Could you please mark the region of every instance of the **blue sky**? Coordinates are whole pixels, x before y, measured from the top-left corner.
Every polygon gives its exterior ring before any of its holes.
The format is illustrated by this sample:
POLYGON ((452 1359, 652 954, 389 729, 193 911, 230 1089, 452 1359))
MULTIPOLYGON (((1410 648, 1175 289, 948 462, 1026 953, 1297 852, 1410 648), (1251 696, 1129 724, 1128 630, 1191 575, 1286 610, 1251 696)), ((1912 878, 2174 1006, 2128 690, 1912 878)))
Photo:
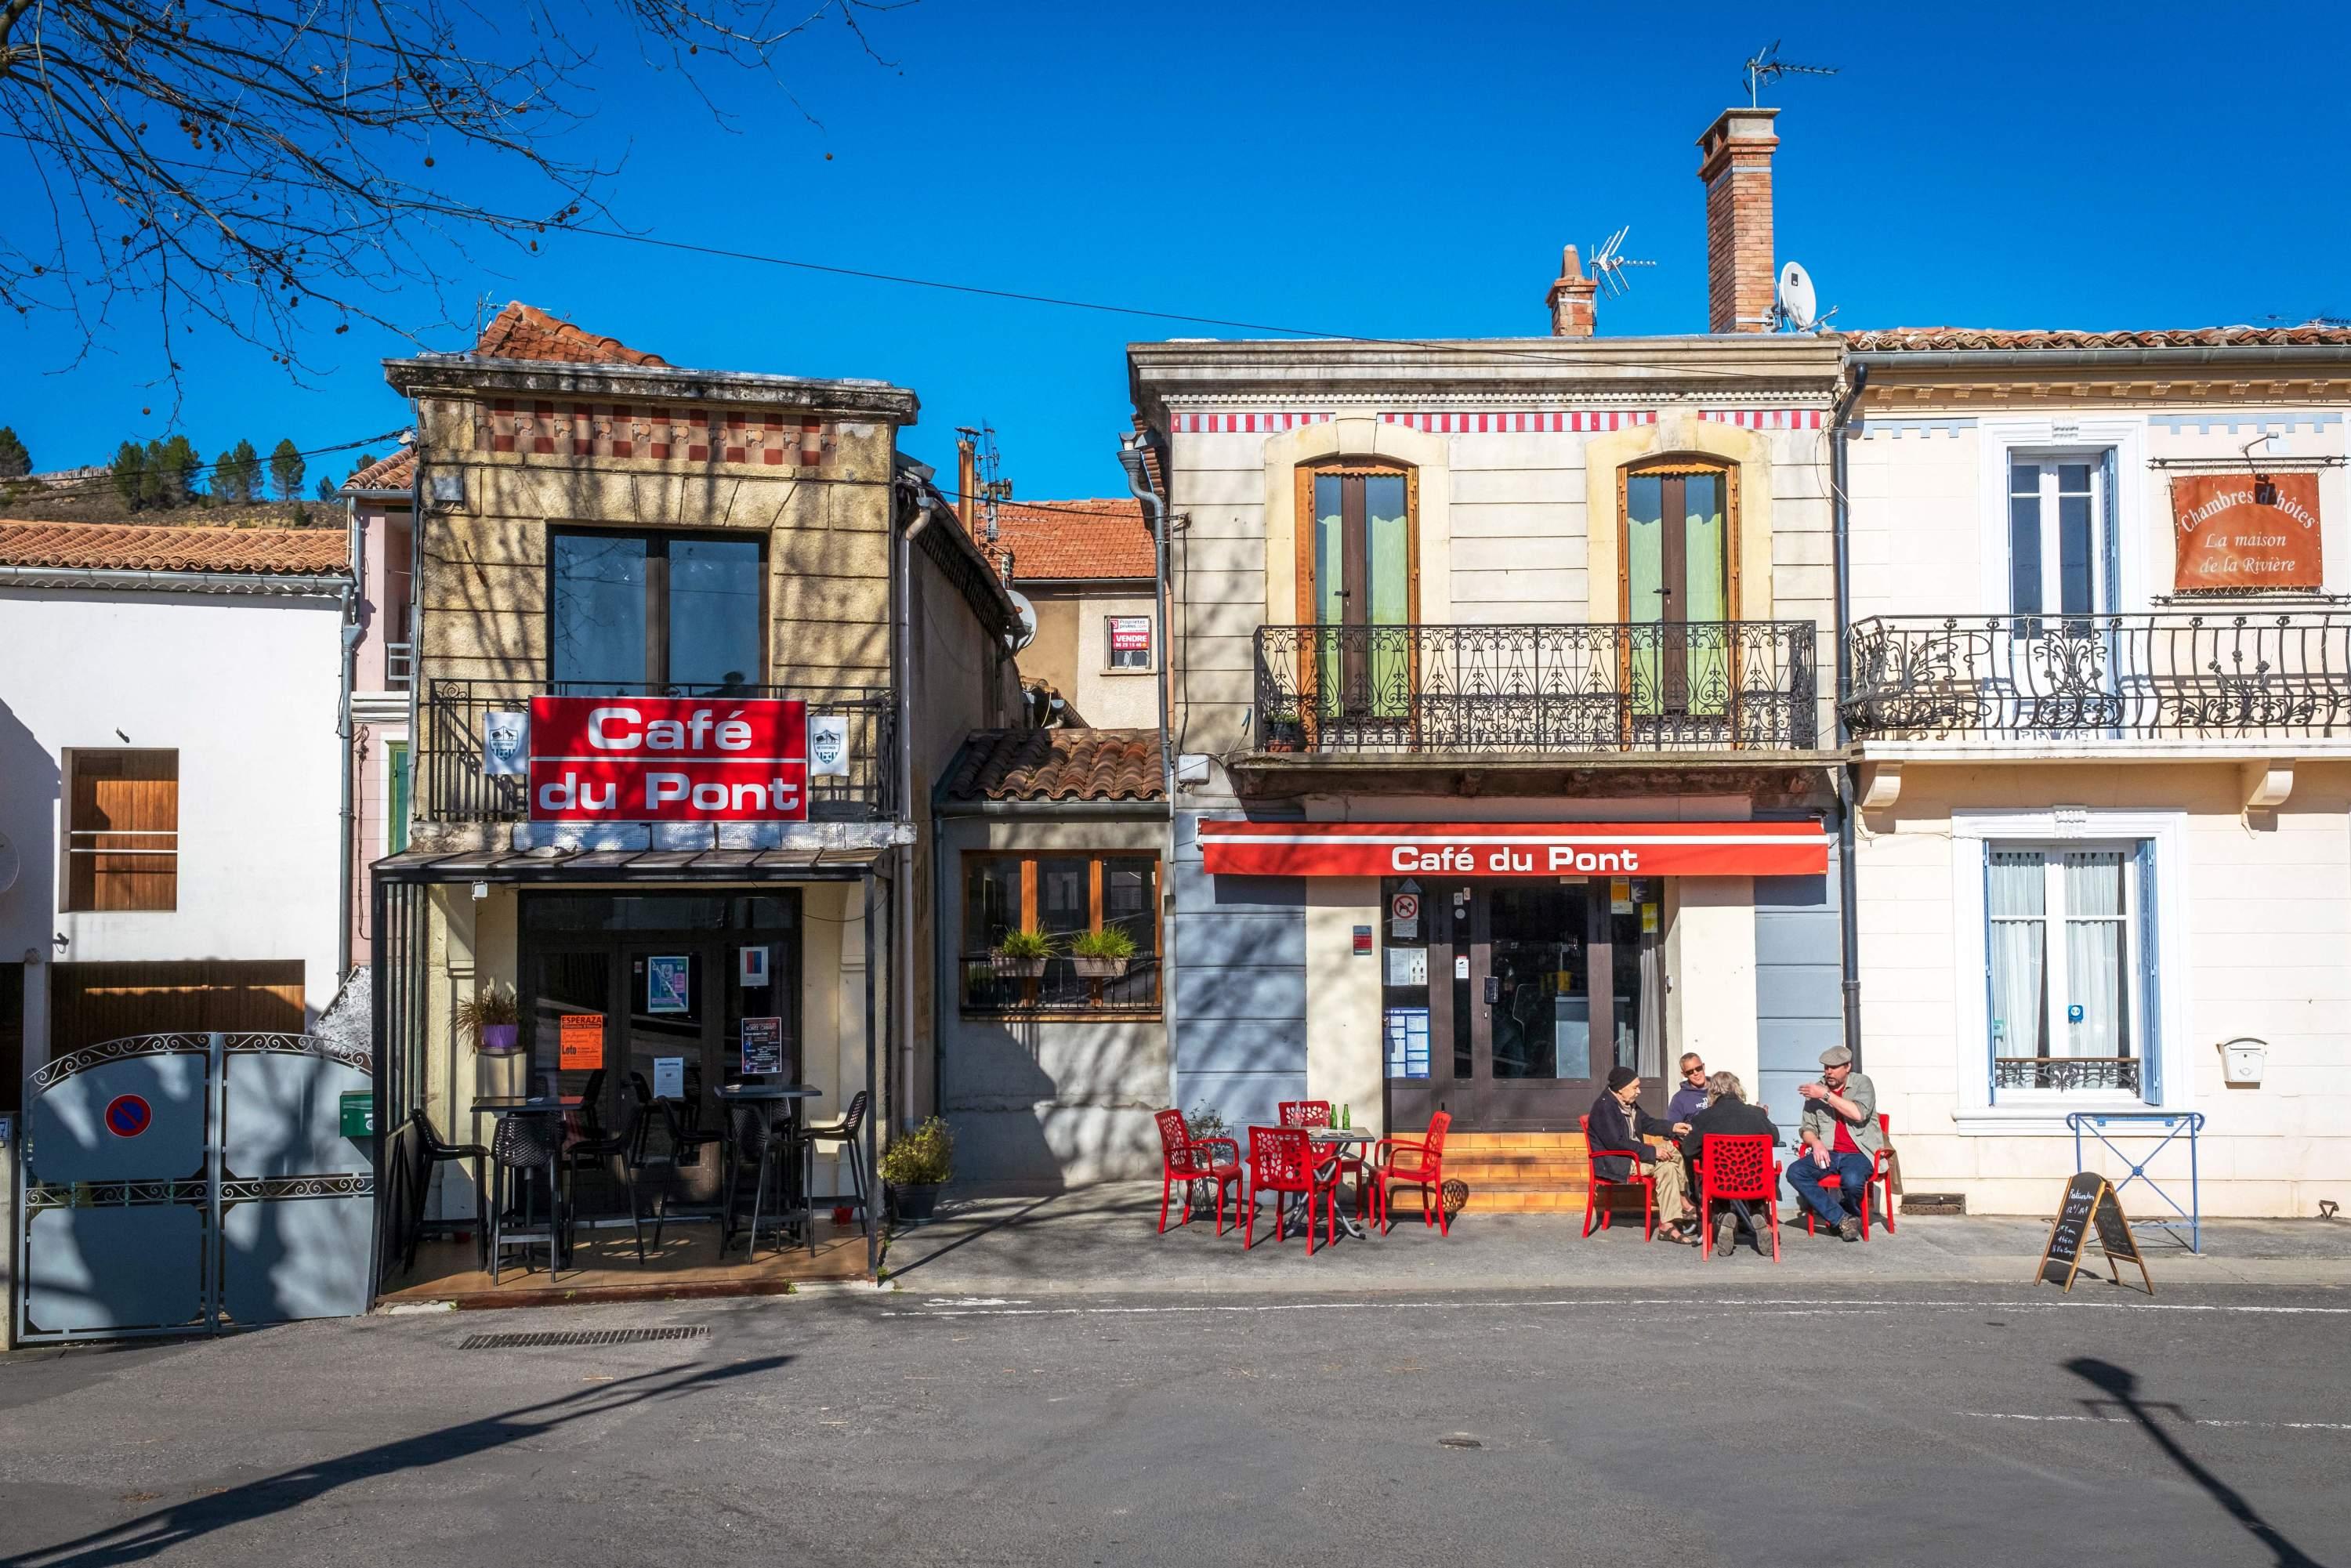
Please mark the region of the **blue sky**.
MULTIPOLYGON (((579 152, 629 157, 607 198, 626 223, 665 238, 997 287, 1370 336, 1540 334, 1560 248, 1631 225, 1626 254, 1653 258, 1628 299, 1602 301, 1603 335, 1704 329, 1703 218, 1693 141, 1720 109, 1743 99, 1739 63, 1777 33, 1787 58, 1840 65, 1842 75, 1779 84, 1778 255, 1806 263, 1840 325, 2186 326, 2351 315, 2339 118, 2351 7, 1858 7, 1646 6, 1486 3, 1145 6, 929 0, 870 23, 884 69, 828 29, 787 62, 791 87, 821 129, 748 78, 710 78, 739 125, 726 131, 670 81, 644 78, 622 43, 579 152)), ((1042 498, 1116 491, 1115 435, 1128 420, 1123 345, 1133 339, 1241 333, 856 281, 567 235, 524 257, 490 243, 452 267, 455 313, 518 297, 687 366, 891 379, 922 395, 914 453, 950 465, 954 425, 991 423, 1018 496, 1042 498)), ((319 447, 403 423, 377 361, 410 346, 361 329, 314 345, 325 373, 298 386, 260 350, 196 334, 180 424, 207 455, 244 436, 319 447)), ((59 324, 37 318, 0 328, 0 412, 46 467, 104 460, 121 438, 165 433, 152 329, 131 316, 79 365, 59 324)), ((394 302, 431 347, 463 348, 466 332, 428 329, 442 308, 422 291, 394 302)), ((23 164, 0 152, 0 212, 23 212, 32 193, 23 164)))

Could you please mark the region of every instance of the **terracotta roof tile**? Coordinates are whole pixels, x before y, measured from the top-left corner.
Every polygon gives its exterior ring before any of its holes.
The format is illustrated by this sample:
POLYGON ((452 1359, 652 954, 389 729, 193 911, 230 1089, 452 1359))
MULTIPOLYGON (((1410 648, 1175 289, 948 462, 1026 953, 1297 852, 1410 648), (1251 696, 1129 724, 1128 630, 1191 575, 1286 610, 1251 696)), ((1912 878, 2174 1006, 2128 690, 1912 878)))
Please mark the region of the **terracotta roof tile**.
POLYGON ((0 565, 41 568, 272 574, 322 573, 348 570, 349 541, 344 528, 245 528, 207 526, 179 527, 89 523, 0 520, 0 565))
POLYGON ((1141 801, 1165 799, 1157 730, 1135 728, 1053 728, 1048 729, 974 731, 948 769, 944 793, 948 800, 972 801, 1141 801))
POLYGON ((627 364, 666 367, 668 362, 657 356, 626 347, 614 339, 588 332, 575 325, 520 301, 511 302, 486 327, 472 353, 479 358, 597 364, 627 364))
POLYGON ((986 550, 1000 572, 1009 552, 1014 583, 1069 580, 1155 580, 1156 572, 1155 550, 1139 499, 1126 497, 998 504, 997 517, 999 537, 986 550))
POLYGON ((1984 329, 1950 327, 1907 328, 1847 332, 1844 346, 1853 352, 2200 347, 2292 347, 2351 344, 2351 329, 2315 322, 2289 327, 2262 328, 2241 326, 2196 329, 2108 331, 1984 329))
POLYGON ((412 488, 414 471, 414 448, 403 445, 400 450, 354 472, 341 487, 340 493, 347 496, 365 493, 406 492, 412 488))

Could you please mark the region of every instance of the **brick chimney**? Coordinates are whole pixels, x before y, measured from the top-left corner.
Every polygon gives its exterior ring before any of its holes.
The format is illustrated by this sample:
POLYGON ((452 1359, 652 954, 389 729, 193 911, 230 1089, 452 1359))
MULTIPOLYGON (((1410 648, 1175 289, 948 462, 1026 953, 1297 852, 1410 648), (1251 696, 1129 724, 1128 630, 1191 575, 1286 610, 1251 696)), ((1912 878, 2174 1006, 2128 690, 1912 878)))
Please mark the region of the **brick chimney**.
POLYGON ((1773 218, 1771 164, 1777 140, 1771 126, 1777 108, 1735 108, 1725 110, 1697 143, 1702 153, 1698 176, 1706 185, 1708 272, 1708 330, 1713 333, 1763 332, 1771 329, 1776 271, 1773 248, 1773 218))
POLYGON ((1552 335, 1562 337, 1593 337, 1595 330, 1597 281, 1585 277, 1576 247, 1571 245, 1564 249, 1562 274, 1551 286, 1546 298, 1551 312, 1552 335))

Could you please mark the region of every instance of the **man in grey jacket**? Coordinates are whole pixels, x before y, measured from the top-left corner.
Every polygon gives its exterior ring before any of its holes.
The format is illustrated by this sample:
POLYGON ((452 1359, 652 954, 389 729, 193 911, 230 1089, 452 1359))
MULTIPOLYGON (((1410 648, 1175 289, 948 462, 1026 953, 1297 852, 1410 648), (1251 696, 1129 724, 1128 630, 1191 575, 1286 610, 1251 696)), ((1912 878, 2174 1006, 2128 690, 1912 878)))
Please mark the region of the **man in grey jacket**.
POLYGON ((1798 1131, 1802 1155, 1787 1173, 1787 1180, 1805 1205, 1848 1242, 1861 1239, 1861 1220, 1878 1151, 1885 1146, 1873 1083, 1866 1076, 1854 1071, 1852 1052, 1842 1045, 1821 1053, 1822 1081, 1799 1086, 1805 1103, 1798 1131))

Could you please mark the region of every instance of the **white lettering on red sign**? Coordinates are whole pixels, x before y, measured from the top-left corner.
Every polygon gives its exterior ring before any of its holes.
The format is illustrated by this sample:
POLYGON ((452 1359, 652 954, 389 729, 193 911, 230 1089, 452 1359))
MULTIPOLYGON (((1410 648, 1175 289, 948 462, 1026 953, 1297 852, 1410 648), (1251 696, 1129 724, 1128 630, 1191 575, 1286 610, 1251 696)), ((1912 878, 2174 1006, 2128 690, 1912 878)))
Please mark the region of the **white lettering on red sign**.
POLYGON ((541 697, 532 700, 528 769, 532 820, 632 821, 804 821, 807 815, 806 710, 799 699, 541 697))
POLYGON ((1210 874, 1359 876, 1409 874, 1484 877, 1583 875, 1803 875, 1825 873, 1827 837, 1818 821, 1438 826, 1417 824, 1203 822, 1198 832, 1206 868, 1210 874))

